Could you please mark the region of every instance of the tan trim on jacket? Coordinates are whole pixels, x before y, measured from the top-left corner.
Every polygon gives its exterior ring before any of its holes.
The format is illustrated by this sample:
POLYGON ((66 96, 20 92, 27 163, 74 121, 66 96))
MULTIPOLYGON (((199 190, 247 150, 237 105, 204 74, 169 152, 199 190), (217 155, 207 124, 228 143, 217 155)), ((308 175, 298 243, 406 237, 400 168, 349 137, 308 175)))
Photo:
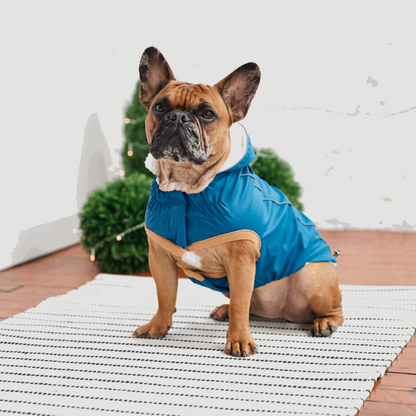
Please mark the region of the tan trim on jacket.
MULTIPOLYGON (((165 238, 157 234, 145 227, 148 238, 150 238, 167 250, 177 256, 182 256, 186 251, 191 252, 229 242, 241 240, 249 240, 254 244, 259 252, 261 248, 261 240, 256 232, 249 230, 241 230, 224 234, 199 241, 190 245, 185 249, 165 238)), ((187 269, 183 269, 186 275, 200 281, 204 281, 204 276, 211 278, 219 278, 226 277, 221 273, 210 273, 208 272, 203 275, 199 272, 187 269)))

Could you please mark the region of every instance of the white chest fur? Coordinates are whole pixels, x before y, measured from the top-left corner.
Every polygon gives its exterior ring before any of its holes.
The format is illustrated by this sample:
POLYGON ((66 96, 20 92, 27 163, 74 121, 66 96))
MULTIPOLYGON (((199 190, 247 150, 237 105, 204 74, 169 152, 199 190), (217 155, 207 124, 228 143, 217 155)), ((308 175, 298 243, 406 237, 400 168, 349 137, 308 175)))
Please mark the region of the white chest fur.
POLYGON ((193 252, 187 251, 182 255, 182 261, 184 262, 193 268, 200 269, 201 265, 201 261, 200 257, 193 252))

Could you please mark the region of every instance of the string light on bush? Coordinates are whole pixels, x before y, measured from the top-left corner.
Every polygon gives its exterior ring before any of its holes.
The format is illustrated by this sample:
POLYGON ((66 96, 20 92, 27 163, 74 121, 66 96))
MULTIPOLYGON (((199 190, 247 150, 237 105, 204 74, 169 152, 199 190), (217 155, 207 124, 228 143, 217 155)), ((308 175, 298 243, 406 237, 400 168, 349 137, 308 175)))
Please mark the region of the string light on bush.
POLYGON ((146 118, 148 116, 144 116, 136 119, 124 118, 124 122, 125 124, 129 124, 134 125, 143 122, 146 118))
POLYGON ((109 172, 115 173, 113 174, 122 177, 126 176, 125 175, 125 170, 121 169, 117 169, 114 165, 110 165, 108 168, 109 172))
MULTIPOLYGON (((128 143, 128 149, 127 153, 128 157, 132 157, 134 154, 134 147, 148 151, 149 147, 140 143, 133 142, 129 142, 131 143, 128 143)), ((143 116, 136 119, 131 119, 127 117, 123 120, 125 124, 134 125, 139 124, 145 120, 147 116, 143 116)))
POLYGON ((134 156, 133 155, 133 143, 129 143, 128 148, 127 156, 128 155, 130 157, 134 156))
POLYGON ((148 145, 144 145, 140 143, 132 142, 131 141, 128 145, 128 149, 127 154, 129 157, 132 157, 134 153, 134 147, 136 147, 143 150, 149 151, 149 147, 148 145))
MULTIPOLYGON (((126 230, 121 233, 115 234, 102 240, 89 249, 90 251, 90 259, 92 262, 95 261, 96 257, 96 249, 101 245, 110 240, 115 239, 120 242, 125 235, 144 227, 145 226, 145 222, 143 222, 126 230)), ((124 219, 123 222, 125 222, 124 219)))

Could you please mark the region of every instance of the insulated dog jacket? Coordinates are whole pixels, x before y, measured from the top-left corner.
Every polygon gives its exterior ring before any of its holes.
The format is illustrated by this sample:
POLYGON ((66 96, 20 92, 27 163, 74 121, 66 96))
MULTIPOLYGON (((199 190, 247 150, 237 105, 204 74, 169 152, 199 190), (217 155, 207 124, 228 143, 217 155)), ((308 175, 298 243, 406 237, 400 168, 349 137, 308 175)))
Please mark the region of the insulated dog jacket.
MULTIPOLYGON (((261 253, 257 261, 254 289, 276 280, 279 280, 296 272, 309 262, 336 262, 335 258, 310 219, 294 207, 282 192, 257 176, 248 164, 256 157, 250 139, 247 134, 245 154, 236 164, 218 174, 205 190, 196 194, 187 194, 180 191, 162 192, 155 177, 152 183, 150 196, 145 216, 146 230, 148 236, 176 255, 182 255, 189 251, 212 246, 226 242, 247 239, 253 242, 261 253)), ((224 293, 229 293, 228 276, 215 276, 188 270, 184 270, 189 279, 196 283, 224 293)))

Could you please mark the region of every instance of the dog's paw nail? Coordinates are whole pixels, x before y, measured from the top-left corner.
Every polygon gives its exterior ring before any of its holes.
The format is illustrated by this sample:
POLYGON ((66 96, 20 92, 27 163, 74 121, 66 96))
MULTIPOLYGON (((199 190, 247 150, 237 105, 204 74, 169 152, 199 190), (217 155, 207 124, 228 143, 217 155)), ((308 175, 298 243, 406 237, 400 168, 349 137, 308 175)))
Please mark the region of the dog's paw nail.
POLYGON ((333 326, 330 327, 330 328, 332 332, 335 332, 337 328, 333 326))
POLYGON ((230 355, 230 351, 229 348, 226 352, 227 355, 230 355))
POLYGON ((253 349, 253 350, 255 354, 258 353, 258 349, 256 348, 253 349))
POLYGON ((237 356, 240 357, 241 357, 241 355, 239 351, 237 351, 237 356))
POLYGON ((243 357, 246 357, 247 355, 245 351, 243 353, 243 357))

